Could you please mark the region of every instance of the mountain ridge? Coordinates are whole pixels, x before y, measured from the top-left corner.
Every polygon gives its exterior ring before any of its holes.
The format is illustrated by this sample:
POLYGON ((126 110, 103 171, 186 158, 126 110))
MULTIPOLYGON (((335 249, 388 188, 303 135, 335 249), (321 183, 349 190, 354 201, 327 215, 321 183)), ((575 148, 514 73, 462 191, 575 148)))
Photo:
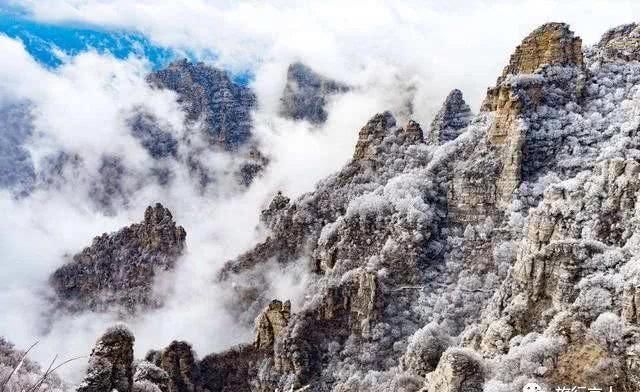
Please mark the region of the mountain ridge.
POLYGON ((234 294, 226 305, 240 324, 255 324, 256 340, 198 360, 188 342, 172 342, 164 350, 148 353, 144 365, 132 362, 132 333, 120 328, 108 331, 97 343, 84 385, 95 385, 96 374, 116 375, 90 390, 109 392, 117 383, 119 392, 138 390, 182 391, 316 391, 497 392, 520 391, 532 382, 546 389, 572 385, 640 391, 640 321, 639 239, 636 228, 640 211, 640 26, 633 24, 611 29, 594 47, 586 48, 565 23, 546 23, 523 39, 494 85, 489 88, 480 112, 472 116, 458 91, 445 100, 441 114, 427 136, 414 120, 400 127, 390 112, 377 113, 360 130, 352 159, 336 173, 320 181, 313 190, 293 199, 277 193, 262 214, 261 224, 268 234, 263 241, 224 265, 216 279, 234 294), (266 265, 273 260, 280 266, 302 265, 310 279, 302 298, 268 298, 272 284, 266 265), (447 132, 441 133, 446 119, 455 119, 447 132), (150 373, 157 376, 144 378, 133 375, 150 373))

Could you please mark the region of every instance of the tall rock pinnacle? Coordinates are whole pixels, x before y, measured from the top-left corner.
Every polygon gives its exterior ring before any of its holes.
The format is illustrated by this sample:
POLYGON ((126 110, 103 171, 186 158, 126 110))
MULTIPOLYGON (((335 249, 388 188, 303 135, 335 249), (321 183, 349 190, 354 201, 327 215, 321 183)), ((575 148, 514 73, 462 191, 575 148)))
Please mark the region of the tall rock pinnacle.
POLYGON ((124 327, 117 326, 108 330, 96 343, 91 353, 86 377, 76 390, 79 392, 110 392, 116 390, 120 392, 131 392, 133 384, 133 370, 132 366, 134 353, 133 350, 134 338, 130 331, 124 327))
POLYGON ((481 109, 491 111, 496 110, 501 102, 499 88, 509 75, 531 74, 543 65, 578 66, 583 66, 582 40, 573 33, 565 23, 548 23, 539 27, 526 37, 516 48, 507 65, 498 79, 496 87, 489 89, 481 109))
POLYGON ((540 66, 545 64, 554 65, 580 65, 583 63, 582 48, 582 40, 574 35, 567 24, 563 23, 548 23, 541 26, 528 35, 516 49, 511 56, 509 63, 505 68, 502 75, 503 78, 510 74, 521 74, 532 73, 537 70, 540 66))
POLYGON ((455 89, 450 92, 441 108, 434 118, 431 124, 428 140, 431 144, 441 144, 453 140, 459 135, 459 131, 468 125, 472 117, 472 113, 469 107, 464 100, 462 91, 455 89))
POLYGON ((390 129, 396 126, 396 120, 390 112, 386 111, 386 112, 377 114, 367 122, 367 124, 360 130, 353 158, 356 159, 362 159, 374 156, 376 146, 380 145, 390 129))
MULTIPOLYGON (((481 110, 495 112, 495 120, 487 135, 490 143, 500 148, 502 155, 502 172, 499 177, 497 185, 498 203, 502 205, 510 203, 512 193, 520 183, 522 174, 523 151, 528 150, 533 154, 539 154, 535 146, 527 146, 527 137, 526 126, 521 120, 526 113, 535 111, 538 106, 547 102, 546 90, 553 86, 555 97, 560 93, 574 101, 582 93, 584 73, 583 58, 580 38, 575 36, 565 23, 547 23, 536 29, 524 39, 511 56, 508 64, 499 78, 495 87, 489 88, 481 110), (546 78, 543 66, 568 67, 572 69, 569 81, 555 75, 546 78)), ((554 102, 547 103, 556 106, 564 98, 553 98, 554 102)))

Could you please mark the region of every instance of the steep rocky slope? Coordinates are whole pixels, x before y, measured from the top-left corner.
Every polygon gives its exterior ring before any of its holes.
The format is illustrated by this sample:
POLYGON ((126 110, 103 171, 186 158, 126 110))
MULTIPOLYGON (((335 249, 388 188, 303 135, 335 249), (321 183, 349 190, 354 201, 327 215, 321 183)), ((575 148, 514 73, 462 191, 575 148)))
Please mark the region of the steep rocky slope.
POLYGON ((195 121, 199 120, 205 123, 204 129, 212 142, 223 146, 229 149, 234 149, 246 142, 250 138, 252 125, 251 112, 256 103, 256 98, 253 92, 248 88, 234 83, 225 72, 201 63, 192 63, 185 60, 173 62, 165 69, 153 73, 148 76, 149 82, 156 87, 169 89, 178 93, 179 101, 185 109, 188 120, 195 121))
POLYGON ((437 144, 441 144, 452 140, 459 136, 460 132, 466 128, 474 115, 464 100, 462 92, 457 89, 453 89, 448 95, 442 107, 435 116, 430 127, 429 134, 426 138, 430 143, 437 144))
POLYGON ((635 311, 633 228, 636 205, 639 58, 634 58, 636 25, 608 32, 599 44, 582 52, 581 41, 563 24, 551 23, 538 28, 517 48, 494 88, 489 88, 482 112, 471 120, 466 109, 451 109, 451 95, 440 113, 463 113, 444 117, 462 119, 458 137, 435 148, 425 144, 415 122, 399 129, 389 114, 377 115, 362 129, 353 159, 340 173, 321 182, 313 193, 279 204, 267 222, 271 233, 265 242, 226 266, 221 278, 233 281, 247 310, 264 306, 267 299, 239 283, 247 273, 260 280, 260 264, 273 257, 282 264, 307 261, 313 280, 302 306, 292 309, 286 327, 276 334, 272 357, 263 361, 264 372, 252 381, 253 389, 268 390, 308 387, 312 390, 348 390, 503 391, 520 390, 528 381, 550 386, 581 385, 637 389, 635 311), (570 364, 586 357, 583 365, 570 364))
MULTIPOLYGON (((625 391, 640 390, 639 242, 636 228, 640 185, 640 26, 628 25, 608 31, 597 45, 586 49, 566 24, 548 23, 533 31, 516 49, 494 87, 489 89, 480 113, 472 117, 457 91, 448 97, 427 142, 420 125, 412 121, 400 127, 390 112, 375 115, 360 131, 352 160, 335 174, 319 182, 315 190, 293 200, 279 193, 261 215, 268 234, 263 241, 223 267, 218 278, 237 294, 228 306, 242 322, 256 324, 256 341, 198 360, 186 342, 175 342, 162 351, 149 353, 141 371, 148 389, 176 391, 349 391, 502 392, 521 391, 527 383, 537 383, 548 391, 561 386, 592 387, 625 391), (302 298, 270 298, 272 262, 282 266, 298 265, 307 271, 309 281, 302 298)), ((124 391, 135 389, 134 376, 140 369, 127 354, 120 358, 128 369, 120 373, 124 391)), ((109 358, 104 369, 121 369, 109 358)), ((106 371, 101 368, 91 371, 87 377, 106 371)), ((127 336, 125 354, 133 341, 127 336)))
POLYGON ((146 208, 143 222, 122 229, 117 232, 96 237, 90 246, 73 256, 72 261, 57 269, 50 277, 50 283, 56 294, 56 308, 72 312, 87 310, 96 311, 115 310, 124 313, 134 313, 141 309, 157 307, 161 304, 161 296, 153 293, 154 279, 163 271, 168 271, 173 269, 185 246, 186 232, 181 226, 177 226, 170 212, 160 204, 146 208))
POLYGON ((321 124, 326 121, 328 114, 325 108, 328 99, 333 95, 348 91, 349 87, 341 83, 329 79, 317 73, 307 66, 298 62, 290 65, 287 71, 287 76, 286 83, 281 100, 281 106, 280 111, 283 116, 298 120, 306 120, 313 124, 321 124))

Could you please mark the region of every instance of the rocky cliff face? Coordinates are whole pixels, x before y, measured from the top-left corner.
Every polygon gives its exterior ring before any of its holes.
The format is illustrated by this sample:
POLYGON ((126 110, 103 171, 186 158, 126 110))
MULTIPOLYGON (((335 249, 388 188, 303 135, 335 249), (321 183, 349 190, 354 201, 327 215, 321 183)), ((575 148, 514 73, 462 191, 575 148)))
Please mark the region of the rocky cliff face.
POLYGON ((605 34, 597 45, 596 56, 600 56, 604 61, 620 61, 625 62, 638 60, 640 57, 640 26, 636 23, 625 25, 610 30, 605 34))
POLYGON ((543 164, 554 158, 553 151, 560 145, 554 144, 552 138, 541 138, 535 128, 549 126, 548 119, 543 117, 539 122, 536 115, 539 108, 560 108, 564 105, 579 104, 582 96, 586 78, 580 39, 574 36, 566 24, 550 23, 535 30, 517 48, 498 80, 496 87, 489 89, 482 109, 494 112, 496 116, 488 135, 489 142, 498 147, 502 166, 497 185, 497 202, 500 207, 505 207, 510 202, 511 196, 521 181, 523 175, 536 176, 544 172, 543 164))
POLYGON ((73 256, 72 261, 56 270, 50 277, 50 282, 57 296, 55 301, 57 306, 65 310, 73 312, 88 310, 95 311, 105 311, 113 309, 121 312, 133 313, 142 308, 152 308, 161 304, 161 298, 153 294, 154 279, 159 273, 173 269, 184 248, 186 235, 185 230, 174 222, 171 213, 159 203, 146 209, 143 222, 126 227, 115 233, 107 234, 94 238, 92 245, 73 256))
POLYGON ((349 87, 341 83, 328 79, 317 73, 307 66, 301 63, 294 63, 289 66, 287 73, 287 79, 281 102, 281 106, 280 111, 283 116, 297 120, 306 120, 313 124, 321 124, 326 121, 328 114, 325 108, 328 99, 333 95, 348 91, 349 87))
POLYGON ((169 89, 175 91, 190 121, 203 121, 211 143, 217 144, 229 149, 234 149, 246 142, 251 134, 252 121, 250 114, 256 103, 255 95, 249 88, 233 83, 225 72, 206 65, 202 63, 191 63, 186 60, 181 60, 173 63, 165 69, 153 73, 148 76, 149 82, 156 87, 169 89))
POLYGON ((106 392, 115 390, 126 392, 131 392, 133 388, 133 371, 132 367, 134 338, 130 331, 123 327, 118 326, 109 330, 101 337, 97 341, 90 355, 87 375, 77 389, 78 392, 106 392))
POLYGON ((532 382, 550 391, 562 386, 585 386, 617 390, 640 390, 640 347, 637 219, 640 184, 640 58, 636 58, 637 25, 630 25, 610 30, 596 46, 582 50, 581 42, 565 24, 549 23, 533 31, 515 51, 495 87, 489 89, 482 111, 471 119, 456 92, 434 127, 439 140, 426 143, 420 126, 415 121, 399 127, 391 113, 377 114, 361 129, 352 160, 337 173, 319 182, 315 190, 292 200, 278 193, 261 217, 268 234, 264 241, 225 265, 218 278, 237 294, 229 305, 242 323, 256 321, 256 341, 198 361, 199 382, 204 389, 254 391, 519 391, 532 382), (310 275, 304 297, 293 299, 297 306, 267 297, 271 284, 266 268, 274 261, 282 267, 297 263, 310 275), (455 119, 455 135, 441 144, 444 119, 455 119))

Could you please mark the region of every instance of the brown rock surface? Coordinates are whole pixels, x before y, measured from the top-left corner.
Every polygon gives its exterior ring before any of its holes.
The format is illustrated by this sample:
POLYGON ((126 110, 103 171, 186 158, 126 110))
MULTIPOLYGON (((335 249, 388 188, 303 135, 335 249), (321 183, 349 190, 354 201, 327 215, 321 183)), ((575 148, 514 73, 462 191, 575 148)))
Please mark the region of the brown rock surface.
POLYGON ((575 37, 574 34, 566 23, 548 23, 541 26, 528 35, 516 49, 512 55, 508 64, 503 71, 502 76, 503 78, 510 74, 521 74, 532 73, 537 70, 540 66, 545 64, 554 65, 582 65, 583 61, 582 50, 582 41, 579 37, 575 37))
POLYGON ((258 317, 256 320, 256 336, 254 345, 259 349, 268 349, 272 347, 277 336, 279 336, 287 325, 290 319, 291 305, 289 301, 283 302, 274 299, 263 312, 258 317))
POLYGON ((483 391, 484 379, 482 366, 479 360, 474 354, 458 349, 450 349, 443 354, 434 372, 430 373, 427 377, 426 387, 421 391, 426 392, 479 392, 483 391))
POLYGON ((169 392, 197 392, 201 391, 200 385, 198 365, 191 347, 188 343, 180 341, 173 341, 170 345, 163 350, 160 360, 160 367, 169 375, 169 392))

